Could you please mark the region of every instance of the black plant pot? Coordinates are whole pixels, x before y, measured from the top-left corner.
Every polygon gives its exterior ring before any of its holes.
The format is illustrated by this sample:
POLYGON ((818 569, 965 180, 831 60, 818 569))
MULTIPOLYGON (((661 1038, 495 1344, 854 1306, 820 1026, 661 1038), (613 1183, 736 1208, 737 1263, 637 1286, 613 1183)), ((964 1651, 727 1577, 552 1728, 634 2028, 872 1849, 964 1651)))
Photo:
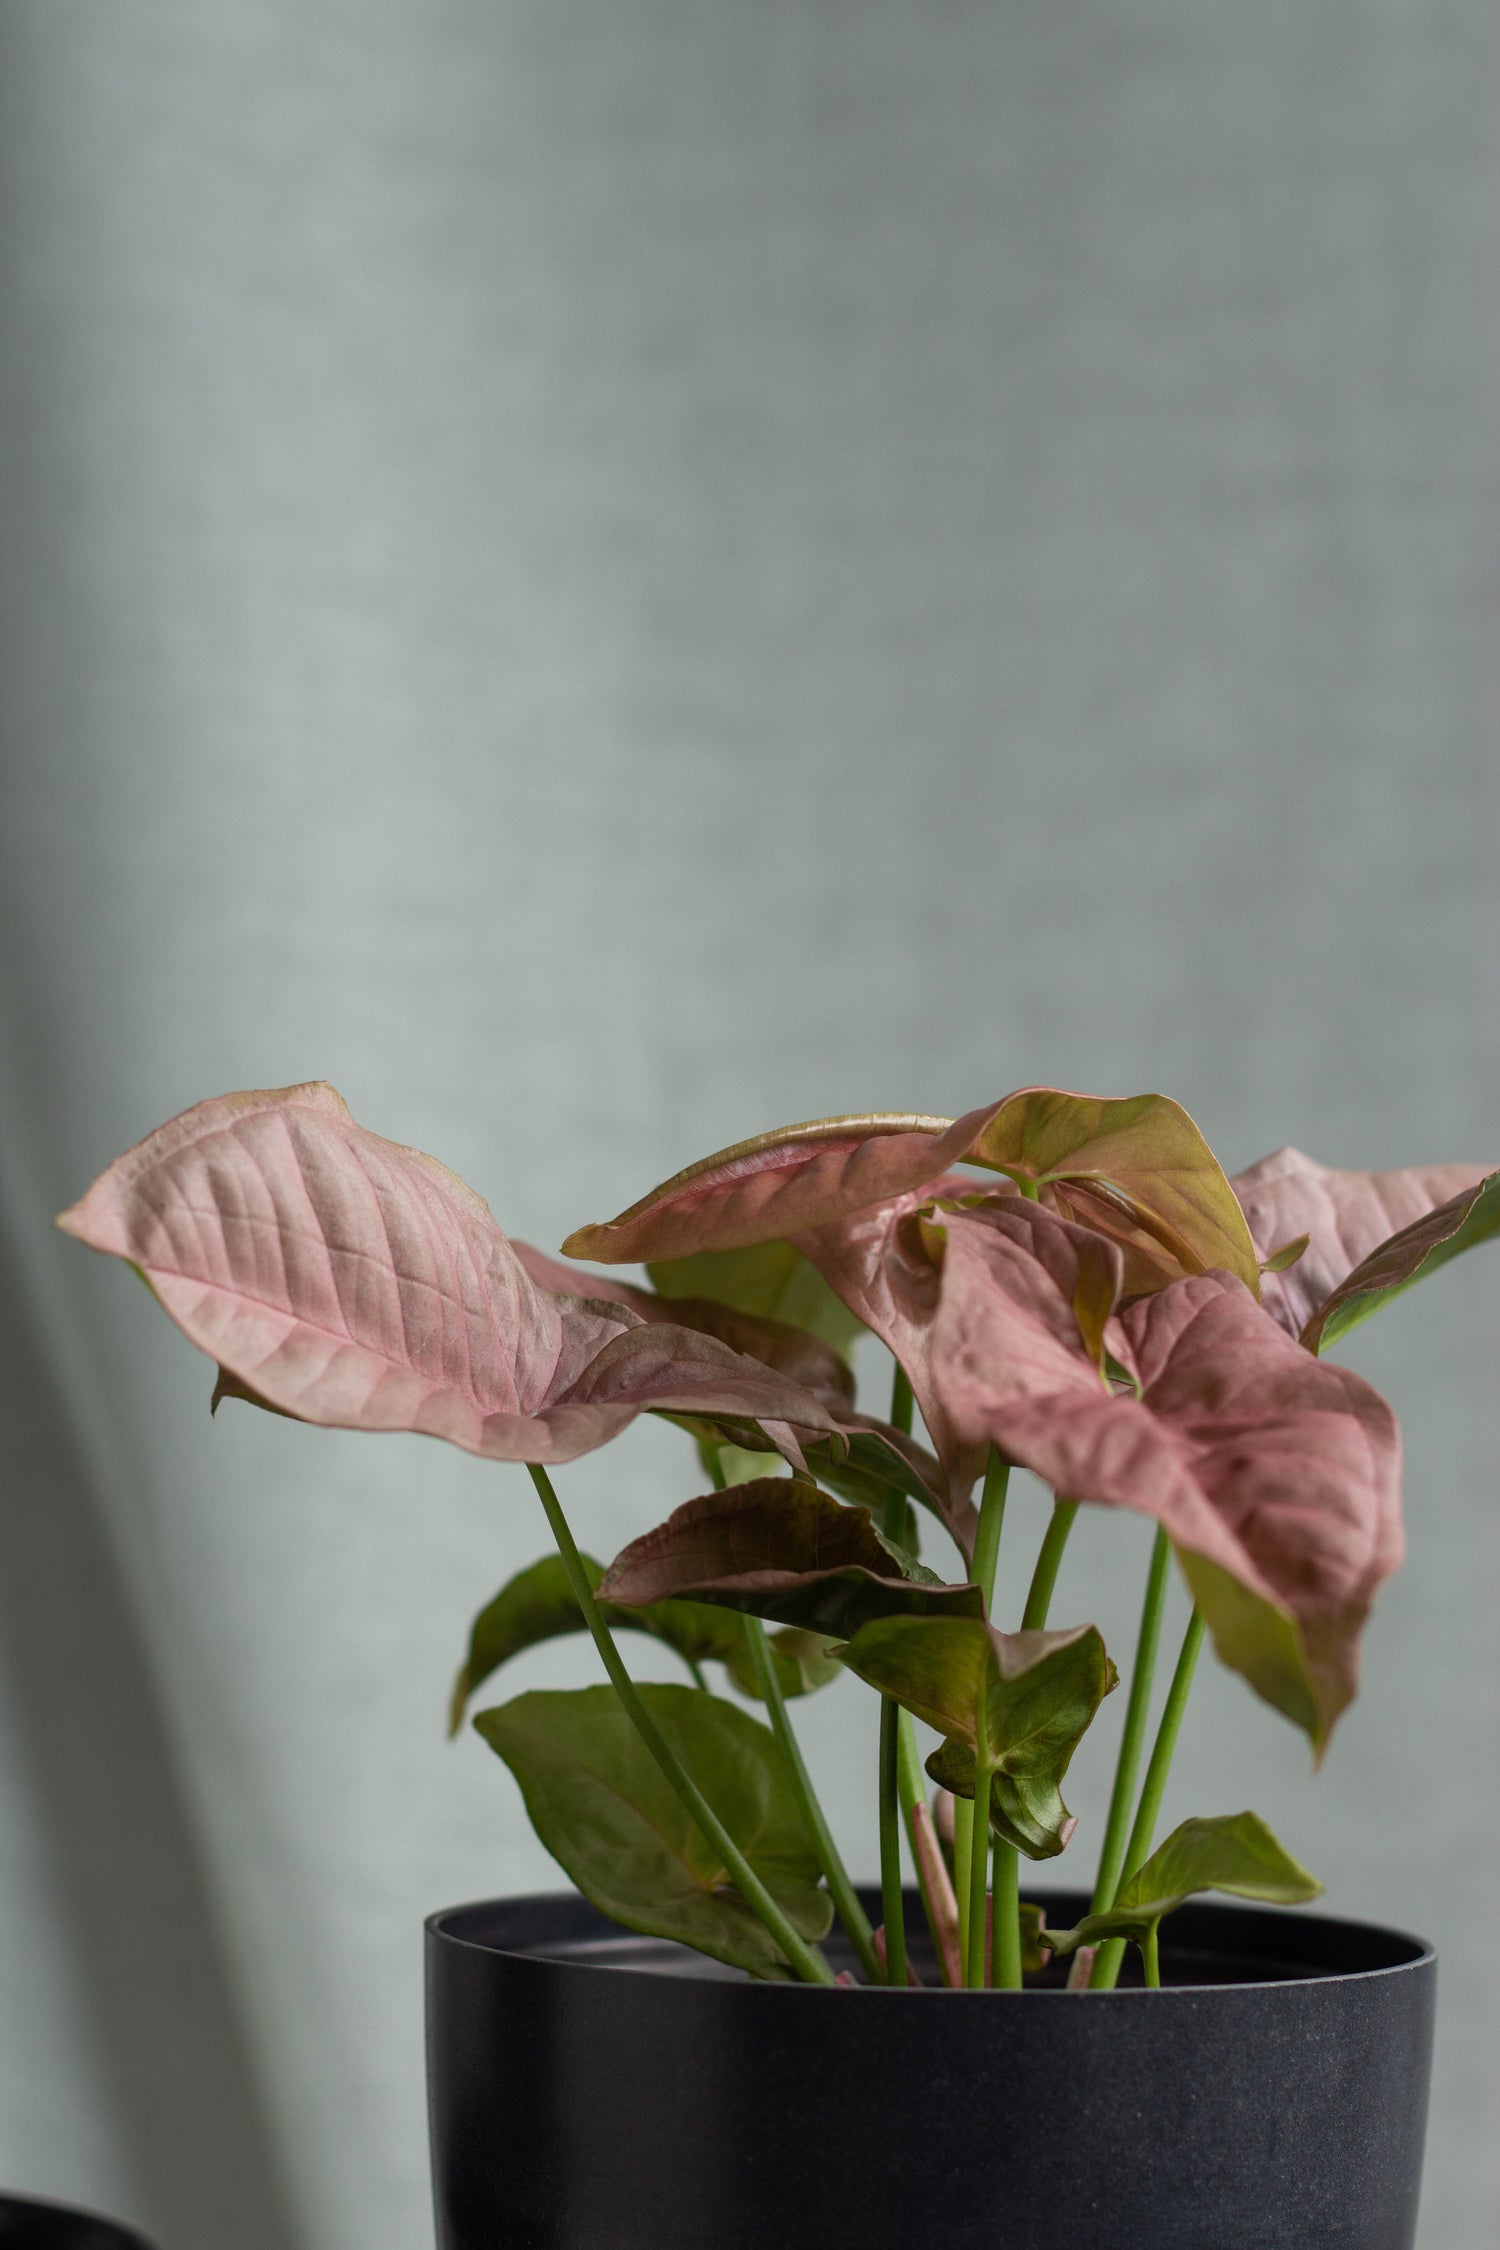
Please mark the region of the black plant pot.
MULTIPOLYGON (((1066 1993, 1059 1966, 1025 1994, 823 1990, 755 1983, 676 1947, 629 1936, 574 1896, 534 1896, 450 1909, 427 1922, 429 2088, 439 2250, 946 2250, 1412 2250, 1425 2126, 1436 1963, 1422 1942, 1375 1927, 1265 1910, 1187 1906, 1163 1927, 1161 1992, 1066 1993)), ((1066 1926, 1085 1909, 1079 1894, 1047 1896, 1048 1920, 1066 1926)))
POLYGON ((152 2250, 145 2238, 132 2230, 88 2212, 27 2198, 0 2195, 0 2250, 152 2250))

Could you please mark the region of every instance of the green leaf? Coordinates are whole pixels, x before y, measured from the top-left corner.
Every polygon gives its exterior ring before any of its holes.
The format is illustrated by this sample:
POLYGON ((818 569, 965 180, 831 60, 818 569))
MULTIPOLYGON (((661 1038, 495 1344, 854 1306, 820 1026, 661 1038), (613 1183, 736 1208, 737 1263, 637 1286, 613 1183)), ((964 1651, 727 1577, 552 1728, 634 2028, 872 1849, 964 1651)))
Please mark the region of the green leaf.
POLYGON ((1259 1261, 1235 1193, 1195 1123, 1177 1103, 1155 1093, 1126 1099, 1101 1099, 1049 1088, 1028 1088, 1006 1098, 967 1153, 968 1161, 1001 1171, 1024 1187, 1047 1189, 1064 1215, 1119 1240, 1127 1255, 1126 1292, 1134 1295, 1178 1276, 1213 1269, 1228 1270, 1259 1296, 1259 1261))
POLYGON ((1059 1954, 1119 1936, 1142 1944, 1154 1926, 1191 1896, 1211 1891, 1261 1903, 1288 1905, 1303 1903, 1321 1894, 1323 1886, 1289 1855, 1259 1816, 1248 1810, 1239 1814, 1187 1820, 1178 1827, 1123 1886, 1111 1910, 1086 1916, 1072 1931, 1044 1931, 1042 1942, 1059 1954))
POLYGON ((1500 1231, 1500 1172, 1495 1173, 1386 1240, 1336 1288, 1304 1328, 1301 1341, 1319 1353, 1364 1321, 1379 1308, 1468 1249, 1494 1238, 1500 1231))
MULTIPOLYGON (((844 1669, 839 1659, 828 1653, 835 1644, 827 1636, 796 1627, 788 1627, 767 1636, 780 1691, 788 1699, 803 1696, 832 1683, 844 1669)), ((737 1613, 720 1611, 726 1623, 741 1630, 740 1642, 724 1661, 734 1687, 753 1700, 763 1700, 758 1673, 737 1613)))
POLYGON ((666 1298, 703 1298, 723 1303, 739 1311, 808 1331, 847 1358, 863 1326, 836 1296, 813 1266, 786 1240, 772 1240, 733 1250, 710 1251, 648 1264, 647 1270, 657 1294, 666 1298))
POLYGON ((767 1478, 694 1499, 622 1551, 605 1575, 601 1590, 608 1600, 634 1609, 675 1597, 716 1604, 829 1637, 850 1637, 869 1619, 895 1613, 980 1616, 983 1604, 977 1585, 945 1585, 878 1532, 867 1509, 847 1507, 803 1479, 767 1478))
MULTIPOLYGON (((499 1667, 521 1652, 548 1639, 586 1631, 585 1619, 571 1591, 561 1557, 551 1554, 512 1578, 474 1620, 466 1659, 455 1680, 450 1703, 449 1735, 456 1734, 474 1693, 499 1667)), ((715 1659, 728 1663, 742 1654, 743 1634, 737 1620, 718 1609, 683 1601, 665 1601, 648 1608, 617 1609, 602 1604, 606 1620, 613 1628, 638 1630, 665 1642, 691 1663, 715 1659)), ((594 1589, 604 1575, 601 1564, 585 1554, 580 1558, 594 1589)))
POLYGON ((991 1781, 990 1824, 1003 1839, 1032 1860, 1060 1854, 1076 1824, 1062 1800, 1059 1787, 1077 1745, 1118 1676, 1096 1628, 1004 1634, 974 1618, 890 1616, 864 1626, 842 1653, 844 1665, 944 1735, 946 1743, 928 1759, 927 1772, 955 1796, 974 1797, 975 1714, 982 1679, 985 1686, 989 1742, 996 1762, 991 1781))
POLYGON ((1022 1900, 1018 1906, 1021 1940, 1021 1965, 1024 1972, 1038 1972, 1046 1966, 1048 1955, 1044 1947, 1041 1934, 1045 1926, 1045 1909, 1040 1905, 1022 1900))
MULTIPOLYGON (((532 1692, 476 1717, 476 1728, 515 1774, 537 1834, 583 1895, 609 1918, 638 1933, 677 1941, 761 1977, 782 1975, 787 1967, 777 1944, 729 1882, 726 1871, 667 1782, 610 1686, 568 1692, 532 1692)), ((737 1707, 688 1687, 645 1683, 637 1690, 651 1717, 757 1874, 800 1934, 814 1943, 826 1934, 833 1916, 778 1746, 769 1730, 737 1707)))

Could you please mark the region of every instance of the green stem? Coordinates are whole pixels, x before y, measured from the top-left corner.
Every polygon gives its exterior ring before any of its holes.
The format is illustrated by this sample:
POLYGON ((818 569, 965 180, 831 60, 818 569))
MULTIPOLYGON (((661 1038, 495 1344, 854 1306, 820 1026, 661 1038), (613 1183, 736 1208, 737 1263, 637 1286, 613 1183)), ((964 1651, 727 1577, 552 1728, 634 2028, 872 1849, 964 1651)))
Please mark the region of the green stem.
POLYGON ((887 1697, 881 1700, 879 1796, 879 1832, 882 1906, 887 1982, 898 1987, 906 1985, 907 1971, 900 1843, 899 1771, 899 1704, 887 1697))
MULTIPOLYGON (((901 1707, 893 1698, 883 1697, 880 1710, 878 1823, 882 1909, 887 1981, 894 1986, 904 1986, 908 1977, 901 1858, 901 1707)), ((913 1417, 913 1393, 904 1369, 897 1363, 894 1370, 890 1416, 893 1427, 909 1433, 913 1417)), ((904 1496, 893 1492, 886 1501, 882 1528, 888 1538, 903 1544, 906 1534, 906 1505, 904 1496)))
POLYGON ((1141 1943, 1145 1986, 1151 1989, 1160 1989, 1159 1956, 1158 1952, 1159 1922, 1153 1921, 1148 1926, 1141 1943))
POLYGON ((956 1797, 954 1801, 953 1867, 962 1961, 967 1979, 969 1936, 969 1901, 975 1807, 973 1798, 956 1797))
POLYGON ((1053 1510, 1037 1560, 1027 1597, 1022 1620, 1022 1631, 1039 1630, 1045 1626, 1052 1596, 1065 1547, 1080 1503, 1059 1496, 1054 1501, 1053 1510))
MULTIPOLYGON (((983 1669, 975 1714, 975 1788, 970 1839, 966 1910, 965 1974, 968 1987, 981 1988, 986 1982, 985 1932, 990 1846, 990 1786, 993 1767, 987 1698, 988 1676, 987 1665, 983 1669)), ((987 1617, 993 1609, 997 1565, 1008 1489, 1009 1465, 992 1444, 989 1452, 971 1563, 971 1577, 983 1594, 987 1617)), ((997 1949, 1003 1944, 997 1928, 995 1938, 997 1949)), ((1019 1946, 1018 1921, 1015 1942, 1019 1946)))
POLYGON ((1147 1724, 1170 1567, 1171 1547, 1166 1532, 1158 1527, 1153 1544, 1127 1706, 1091 1909, 1095 1913, 1107 1911, 1114 1903, 1121 1879, 1131 1810, 1135 1798, 1147 1724))
POLYGON ((913 1426, 914 1408, 914 1399, 911 1385, 904 1369, 897 1363, 894 1370, 889 1419, 892 1425, 903 1434, 910 1434, 913 1426))
POLYGON ((838 1912, 867 1976, 874 1982, 884 1981, 884 1972, 873 1942, 873 1931, 855 1891, 815 1791, 793 1731, 765 1627, 761 1619, 747 1616, 744 1621, 748 1645, 772 1728, 779 1743, 812 1847, 838 1912))
POLYGON ((628 1672, 598 1606, 561 1506, 544 1467, 528 1464, 574 1596, 620 1701, 642 1740, 686 1810, 719 1857, 731 1881, 780 1946, 791 1966, 804 1981, 831 1986, 837 1981, 823 1956, 803 1939, 744 1856, 655 1723, 628 1672))
POLYGON ((1021 1990, 1023 1985, 1019 1906, 1019 1856, 1014 1847, 997 1840, 994 1853, 992 1984, 1000 1989, 1021 1990))
POLYGON ((698 1689, 706 1693, 713 1692, 699 1662, 694 1658, 685 1656, 684 1660, 691 1674, 698 1689))
MULTIPOLYGON (((1122 1864, 1122 1883, 1140 1868, 1151 1852, 1167 1781, 1204 1634, 1203 1620, 1196 1608, 1191 1614, 1161 1717, 1142 1789, 1136 1816, 1122 1864)), ((1090 1990, 1112 1990, 1117 1982, 1125 1941, 1115 1938, 1100 1946, 1089 1982, 1090 1990)))
POLYGON ((984 1596, 987 1616, 992 1609, 999 1549, 1004 1519, 1010 1465, 992 1445, 988 1458, 971 1566, 971 1578, 980 1588, 984 1596))

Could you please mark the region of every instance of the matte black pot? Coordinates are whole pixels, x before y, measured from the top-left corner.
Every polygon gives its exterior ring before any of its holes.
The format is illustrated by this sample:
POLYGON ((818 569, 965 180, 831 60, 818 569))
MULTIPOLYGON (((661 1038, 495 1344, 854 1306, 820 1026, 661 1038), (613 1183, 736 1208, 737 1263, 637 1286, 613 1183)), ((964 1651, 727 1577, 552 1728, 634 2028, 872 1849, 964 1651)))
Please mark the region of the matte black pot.
MULTIPOLYGON (((629 1936, 574 1896, 535 1896, 450 1909, 427 1922, 429 2088, 439 2250, 926 2250, 1382 2250, 1409 2250, 1414 2240, 1430 2062, 1436 1958, 1422 1942, 1379 1928, 1269 1910, 1190 1905, 1163 1927, 1162 1990, 1071 1995, 1054 1982, 1018 1995, 760 1985, 678 1948, 629 1936)), ((1086 1901, 1065 1892, 1046 1897, 1050 1921, 1072 1922, 1086 1901)))
POLYGON ((140 2234, 94 2214, 48 2202, 0 2195, 0 2250, 152 2250, 140 2234))

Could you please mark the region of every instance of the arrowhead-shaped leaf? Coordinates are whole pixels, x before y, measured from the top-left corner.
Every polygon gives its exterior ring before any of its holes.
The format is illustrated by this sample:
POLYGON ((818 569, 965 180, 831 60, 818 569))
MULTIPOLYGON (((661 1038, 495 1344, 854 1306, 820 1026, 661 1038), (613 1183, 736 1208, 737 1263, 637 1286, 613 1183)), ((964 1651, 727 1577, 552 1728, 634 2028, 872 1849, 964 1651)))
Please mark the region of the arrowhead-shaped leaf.
POLYGON ((1075 1825, 1059 1791, 1075 1748, 1117 1676, 1096 1628, 1004 1634, 976 1619, 888 1616, 865 1625, 842 1652, 844 1665, 943 1734, 946 1742, 927 1762, 930 1776, 953 1794, 973 1798, 975 1719, 982 1681, 985 1689, 989 1740, 996 1763, 992 1778, 991 1823, 997 1834, 1031 1859, 1047 1858, 1062 1851, 1075 1825))
MULTIPOLYGON (((546 1556, 511 1579, 473 1621, 467 1657, 455 1680, 450 1706, 450 1735, 457 1732, 473 1695, 501 1666, 525 1650, 551 1638, 584 1632, 587 1628, 559 1555, 546 1556)), ((667 1601, 646 1609, 617 1609, 602 1605, 611 1628, 639 1630, 665 1642, 690 1661, 720 1660, 733 1667, 742 1654, 743 1630, 737 1617, 706 1605, 667 1601)), ((580 1558, 593 1589, 604 1575, 602 1565, 586 1554, 580 1558)))
POLYGON ((770 1240, 737 1249, 651 1263, 648 1269, 655 1290, 665 1299, 708 1299, 769 1322, 787 1325, 812 1334, 846 1359, 861 1330, 858 1323, 794 1246, 785 1240, 770 1240))
POLYGON ((830 1118, 774 1130, 701 1160, 654 1190, 611 1222, 579 1228, 564 1244, 565 1255, 613 1264, 640 1261, 655 1264, 777 1241, 935 1179, 966 1153, 992 1112, 984 1108, 955 1121, 909 1114, 878 1113, 830 1118))
POLYGON ((435 1160, 364 1131, 331 1086, 315 1084, 211 1099, 173 1120, 114 1164, 58 1223, 90 1246, 134 1263, 188 1338, 221 1363, 231 1389, 303 1421, 353 1428, 425 1432, 488 1458, 558 1463, 604 1444, 645 1409, 720 1412, 826 1432, 834 1423, 827 1409, 796 1383, 704 1334, 641 1322, 635 1313, 537 1289, 481 1199, 435 1160))
POLYGON ((977 1586, 946 1586, 883 1539, 866 1509, 845 1506, 820 1489, 799 1479, 769 1478, 699 1497, 678 1508, 663 1524, 625 1547, 605 1575, 600 1591, 611 1603, 640 1608, 670 1597, 717 1604, 829 1637, 848 1638, 867 1619, 897 1613, 979 1616, 983 1599, 977 1586))
POLYGON ((1248 1811, 1234 1815, 1184 1821, 1123 1886, 1112 1910, 1086 1916, 1072 1931, 1042 1930, 1041 1942, 1060 1954, 1117 1937, 1142 1942, 1153 1927, 1193 1895, 1211 1891, 1261 1903, 1288 1905, 1304 1903, 1321 1894, 1323 1886, 1288 1854, 1258 1815, 1248 1811))
POLYGON ((998 1448, 1069 1497, 1140 1509, 1167 1528, 1223 1660, 1322 1745, 1355 1688, 1357 1637, 1378 1586, 1400 1560, 1399 1437, 1393 1416, 1375 1391, 1347 1370, 1313 1359, 1227 1274, 1194 1276, 1132 1303, 1110 1324, 1111 1352, 1140 1384, 1140 1398, 1106 1390, 1078 1333, 1072 1265, 1075 1228, 1039 1207, 1003 1200, 948 1215, 940 1297, 926 1341, 932 1383, 955 1441, 998 1448))
MULTIPOLYGON (((515 1773, 537 1834, 583 1895, 605 1915, 633 1931, 680 1942, 759 1976, 777 1976, 785 1966, 779 1947, 730 1884, 727 1873, 661 1773, 610 1686, 579 1691, 530 1693, 476 1717, 475 1727, 515 1773)), ((663 1735, 751 1865, 801 1935, 815 1943, 827 1933, 832 1914, 778 1747, 770 1731, 736 1706, 688 1687, 643 1683, 637 1691, 663 1735)))
POLYGON ((1123 1099, 1101 1099, 1048 1088, 1028 1088, 1006 1098, 967 1153, 968 1159, 1004 1172, 1019 1184, 1042 1190, 1063 1214, 1120 1241, 1127 1254, 1126 1287, 1133 1293, 1181 1276, 1217 1268, 1233 1273, 1258 1294, 1258 1258, 1234 1191, 1195 1123, 1177 1103, 1155 1094, 1123 1099))
POLYGON ((1261 1299, 1280 1324, 1315 1350, 1361 1320, 1391 1293, 1443 1261, 1432 1254, 1460 1234, 1488 1177, 1487 1167, 1453 1163, 1380 1172, 1335 1170, 1287 1146, 1239 1174, 1231 1181, 1262 1259, 1297 1236, 1308 1236, 1307 1250, 1285 1272, 1264 1277, 1261 1299), (1347 1288, 1354 1274, 1383 1256, 1388 1247, 1396 1254, 1370 1287, 1347 1288), (1433 1222, 1430 1236, 1416 1231, 1424 1220, 1433 1222), (1336 1293, 1341 1301, 1337 1314, 1330 1303, 1336 1293))

